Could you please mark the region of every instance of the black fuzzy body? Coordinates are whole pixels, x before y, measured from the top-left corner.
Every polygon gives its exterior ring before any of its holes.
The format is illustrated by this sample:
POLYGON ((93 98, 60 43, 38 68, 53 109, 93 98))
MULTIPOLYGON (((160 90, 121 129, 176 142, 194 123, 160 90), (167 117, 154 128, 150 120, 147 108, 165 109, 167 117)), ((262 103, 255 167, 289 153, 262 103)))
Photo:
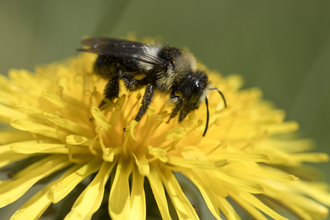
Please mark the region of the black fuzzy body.
MULTIPOLYGON (((94 68, 95 73, 104 78, 109 80, 104 89, 105 99, 111 100, 119 96, 119 80, 123 81, 126 88, 130 91, 134 91, 145 87, 146 90, 141 103, 141 106, 135 120, 139 122, 146 112, 156 92, 165 94, 169 94, 169 99, 174 106, 170 115, 169 119, 176 117, 179 113, 179 123, 191 112, 199 108, 200 104, 206 100, 207 93, 210 89, 210 83, 207 74, 203 71, 197 69, 196 61, 192 54, 177 48, 169 46, 159 46, 147 45, 136 42, 129 41, 110 38, 92 38, 83 40, 81 44, 87 48, 78 50, 80 51, 94 53, 98 55, 94 68)), ((102 108, 106 103, 104 99, 98 107, 102 108)))

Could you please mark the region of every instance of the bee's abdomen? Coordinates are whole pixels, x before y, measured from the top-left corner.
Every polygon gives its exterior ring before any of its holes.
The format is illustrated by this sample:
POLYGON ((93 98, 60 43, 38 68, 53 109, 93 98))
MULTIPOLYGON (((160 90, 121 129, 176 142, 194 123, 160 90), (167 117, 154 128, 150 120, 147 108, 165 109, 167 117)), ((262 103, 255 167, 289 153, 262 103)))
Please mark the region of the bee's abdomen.
POLYGON ((99 56, 96 60, 94 65, 94 69, 95 73, 102 77, 107 79, 112 77, 114 75, 120 70, 127 72, 135 72, 139 70, 136 61, 131 59, 125 59, 112 56, 99 56))

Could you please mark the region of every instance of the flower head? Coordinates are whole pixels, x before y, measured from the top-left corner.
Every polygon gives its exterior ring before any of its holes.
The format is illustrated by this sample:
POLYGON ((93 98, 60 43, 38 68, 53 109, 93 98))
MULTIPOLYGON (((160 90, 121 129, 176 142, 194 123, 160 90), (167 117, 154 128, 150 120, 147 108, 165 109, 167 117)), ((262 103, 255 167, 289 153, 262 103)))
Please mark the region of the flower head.
POLYGON ((118 98, 108 103, 105 109, 101 111, 97 107, 103 98, 102 92, 106 81, 93 74, 94 55, 83 54, 66 61, 38 67, 35 74, 24 70, 11 70, 8 77, 0 77, 0 118, 2 122, 8 123, 17 130, 1 131, 0 164, 2 168, 21 161, 12 172, 10 179, 0 183, 0 207, 4 207, 20 198, 27 190, 40 181, 55 174, 61 173, 58 179, 50 181, 48 185, 17 210, 11 219, 37 219, 52 204, 66 199, 75 188, 85 180, 86 185, 73 204, 65 219, 89 219, 106 203, 111 219, 144 219, 150 211, 146 201, 146 182, 148 182, 162 219, 170 219, 174 215, 168 210, 171 202, 179 219, 198 219, 198 214, 183 192, 173 172, 179 172, 188 178, 200 191, 211 213, 219 220, 221 212, 227 219, 241 219, 227 198, 242 206, 254 219, 266 219, 266 215, 276 219, 287 219, 280 214, 282 206, 303 219, 315 219, 327 216, 328 210, 322 204, 330 207, 330 197, 321 186, 326 186, 314 181, 312 173, 302 162, 321 162, 329 160, 326 154, 305 152, 312 147, 311 140, 299 140, 290 134, 298 128, 296 122, 284 122, 284 113, 261 99, 261 93, 258 89, 240 90, 241 78, 235 75, 224 78, 217 74, 210 72, 211 82, 224 93, 229 107, 224 109, 224 103, 216 92, 209 94, 210 122, 207 135, 203 137, 206 110, 204 106, 193 112, 180 124, 176 119, 166 123, 171 109, 160 95, 156 97, 145 115, 139 123, 133 120, 139 108, 143 91, 129 92, 122 88, 118 98))

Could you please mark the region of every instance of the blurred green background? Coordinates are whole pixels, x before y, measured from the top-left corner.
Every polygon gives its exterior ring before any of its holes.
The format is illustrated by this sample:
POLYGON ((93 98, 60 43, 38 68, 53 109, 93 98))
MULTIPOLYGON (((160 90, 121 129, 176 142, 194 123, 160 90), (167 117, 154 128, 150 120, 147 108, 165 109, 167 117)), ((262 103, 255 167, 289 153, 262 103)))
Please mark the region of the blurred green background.
MULTIPOLYGON (((91 1, 83 0, 59 0, 55 1, 45 0, 28 1, 24 0, 8 1, 0 0, 0 74, 6 74, 9 68, 22 68, 33 70, 33 65, 46 63, 76 55, 75 49, 80 47, 79 40, 85 36, 100 36, 123 37, 133 31, 138 38, 162 36, 163 42, 180 47, 188 46, 197 58, 211 69, 215 69, 225 75, 236 73, 241 75, 245 81, 245 88, 258 87, 262 89, 265 98, 275 103, 278 108, 284 109, 287 113, 287 119, 298 121, 301 127, 300 132, 305 137, 311 137, 317 141, 317 151, 330 153, 330 0, 300 1, 271 1, 253 0, 247 1, 229 0, 207 1, 190 0, 185 1, 171 0, 163 1, 141 0, 122 1, 96 0, 91 1)), ((330 163, 316 165, 326 173, 326 180, 330 183, 330 163)))

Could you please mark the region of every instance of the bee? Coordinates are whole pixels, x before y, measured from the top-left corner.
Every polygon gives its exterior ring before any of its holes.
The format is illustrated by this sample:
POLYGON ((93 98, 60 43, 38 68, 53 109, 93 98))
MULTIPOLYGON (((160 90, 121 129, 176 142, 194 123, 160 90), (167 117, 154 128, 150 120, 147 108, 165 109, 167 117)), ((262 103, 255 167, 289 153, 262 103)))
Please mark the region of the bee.
POLYGON ((207 74, 202 70, 197 68, 197 62, 193 55, 189 52, 171 46, 151 45, 125 40, 103 37, 99 38, 91 38, 82 40, 83 49, 78 49, 78 51, 93 53, 98 55, 94 67, 95 73, 108 80, 104 90, 104 97, 98 108, 103 109, 106 103, 106 99, 111 100, 119 96, 119 79, 123 82, 125 87, 130 91, 138 90, 145 87, 145 92, 138 112, 135 119, 138 123, 144 116, 156 93, 169 94, 169 100, 173 104, 173 108, 167 123, 179 114, 178 121, 183 121, 189 113, 199 108, 201 103, 205 101, 206 107, 206 125, 203 135, 204 137, 208 129, 209 115, 207 93, 212 90, 217 90, 224 102, 224 106, 227 107, 224 95, 216 88, 212 86, 207 74))

